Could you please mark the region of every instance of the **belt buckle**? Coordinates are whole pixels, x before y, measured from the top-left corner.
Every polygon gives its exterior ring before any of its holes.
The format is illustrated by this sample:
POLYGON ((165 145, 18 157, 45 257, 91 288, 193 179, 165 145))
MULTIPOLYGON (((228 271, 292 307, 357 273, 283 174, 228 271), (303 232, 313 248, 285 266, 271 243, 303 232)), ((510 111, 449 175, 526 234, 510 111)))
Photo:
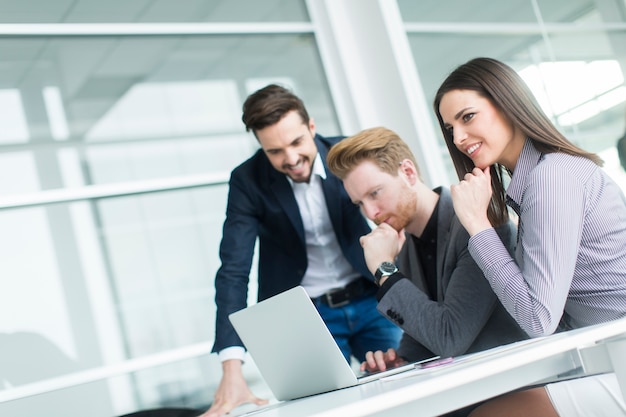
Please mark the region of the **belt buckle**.
POLYGON ((333 295, 342 292, 346 291, 343 287, 342 289, 339 289, 332 291, 327 292, 324 296, 326 300, 328 306, 332 308, 335 308, 344 306, 350 303, 350 299, 346 296, 344 300, 338 302, 334 302, 333 297, 333 295))

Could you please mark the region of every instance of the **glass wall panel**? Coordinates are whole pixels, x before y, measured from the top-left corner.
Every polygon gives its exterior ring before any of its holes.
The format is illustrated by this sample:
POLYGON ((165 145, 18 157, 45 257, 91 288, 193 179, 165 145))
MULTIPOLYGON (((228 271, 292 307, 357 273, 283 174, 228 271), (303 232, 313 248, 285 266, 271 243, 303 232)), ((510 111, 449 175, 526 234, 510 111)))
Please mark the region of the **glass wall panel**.
MULTIPOLYGON (((493 4, 479 9, 484 12, 480 20, 485 23, 478 26, 442 27, 447 22, 473 22, 472 17, 459 21, 454 13, 440 16, 441 28, 431 27, 421 30, 416 26, 407 33, 426 96, 430 104, 438 87, 449 72, 459 65, 474 57, 487 56, 502 60, 516 69, 532 90, 546 113, 566 136, 576 144, 590 151, 598 153, 605 161, 605 169, 626 189, 626 179, 618 161, 615 144, 625 131, 626 70, 626 23, 621 19, 621 26, 615 26, 615 10, 625 10, 622 0, 578 1, 539 1, 535 20, 536 28, 515 25, 534 2, 530 1, 518 1, 519 13, 513 13, 509 16, 498 14, 498 23, 511 23, 510 27, 504 28, 500 25, 489 25, 496 10, 504 6, 493 4), (550 25, 554 22, 578 25, 569 27, 550 25)), ((399 0, 404 19, 411 29, 410 18, 420 21, 416 14, 417 5, 399 0)), ((433 110, 430 119, 439 131, 433 110)), ((442 153, 448 153, 441 139, 442 153)), ((451 162, 449 168, 453 172, 451 162)))
POLYGON ((570 22, 585 14, 590 10, 595 8, 595 2, 591 0, 542 0, 536 2, 532 0, 510 0, 499 2, 466 2, 455 0, 429 0, 416 2, 411 0, 397 0, 398 6, 405 22, 445 23, 495 23, 499 24, 514 23, 538 23, 538 15, 545 22, 570 22))
POLYGON ((167 22, 171 23, 184 22, 296 22, 309 21, 304 1, 300 0, 193 0, 112 0, 104 1, 82 0, 56 0, 52 2, 46 1, 28 0, 26 1, 4 1, 0 3, 0 23, 158 23, 167 22))
MULTIPOLYGON (((327 136, 340 133, 313 34, 263 35, 214 35, 198 36, 1 38, 0 101, 12 115, 0 118, 9 128, 0 135, 0 194, 5 196, 90 186, 117 185, 196 175, 227 174, 259 148, 257 142, 241 123, 241 107, 246 95, 272 81, 289 86, 303 98, 320 131, 327 136)), ((0 338, 11 343, 0 343, 0 358, 20 357, 23 365, 39 354, 37 364, 21 375, 14 366, 0 374, 0 390, 53 377, 213 340, 215 313, 213 279, 219 266, 218 249, 226 207, 227 184, 209 186, 16 209, 0 210, 1 236, 0 289, 0 338)), ((148 370, 106 381, 7 403, 0 403, 0 415, 34 415, 50 409, 67 416, 85 415, 83 405, 66 400, 72 394, 104 404, 89 415, 108 417, 137 409, 169 405, 206 407, 222 373, 213 356, 148 370)), ((263 383, 247 369, 252 388, 263 383)), ((249 300, 257 298, 253 284, 249 300)))

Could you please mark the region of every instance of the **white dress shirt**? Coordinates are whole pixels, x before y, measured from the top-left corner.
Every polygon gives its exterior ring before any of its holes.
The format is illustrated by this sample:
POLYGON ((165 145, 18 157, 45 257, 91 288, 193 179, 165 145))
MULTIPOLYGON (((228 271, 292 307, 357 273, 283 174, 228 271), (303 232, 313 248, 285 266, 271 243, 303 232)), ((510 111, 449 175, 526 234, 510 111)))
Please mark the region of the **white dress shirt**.
MULTIPOLYGON (((355 279, 360 275, 351 265, 344 256, 333 229, 323 192, 322 183, 326 178, 326 172, 321 157, 318 153, 313 163, 311 177, 309 183, 295 183, 288 176, 287 178, 292 187, 299 209, 303 223, 305 234, 308 266, 301 284, 311 298, 317 297, 334 288, 343 287, 355 279)), ((245 360, 245 349, 239 345, 222 349, 218 354, 220 362, 231 359, 245 360)))
POLYGON ((297 183, 288 178, 294 192, 304 226, 308 262, 308 266, 301 284, 312 298, 318 297, 332 289, 345 286, 360 275, 345 258, 334 231, 328 211, 321 182, 326 179, 326 173, 321 157, 318 152, 313 164, 311 176, 309 183, 297 183))

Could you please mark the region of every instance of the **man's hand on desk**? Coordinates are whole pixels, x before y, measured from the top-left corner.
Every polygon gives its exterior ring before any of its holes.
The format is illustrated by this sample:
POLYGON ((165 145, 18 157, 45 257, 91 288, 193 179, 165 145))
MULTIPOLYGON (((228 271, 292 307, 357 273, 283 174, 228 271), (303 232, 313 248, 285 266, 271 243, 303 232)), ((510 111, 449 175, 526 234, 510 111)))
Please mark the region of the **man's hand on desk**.
POLYGON ((360 370, 370 372, 383 371, 390 368, 394 368, 407 363, 405 360, 398 356, 396 351, 392 348, 389 348, 386 352, 380 351, 374 352, 370 351, 366 353, 366 360, 361 365, 360 370))
POLYGON ((240 405, 246 403, 253 403, 257 405, 264 405, 268 403, 268 399, 261 399, 256 397, 250 390, 246 382, 241 368, 242 364, 240 360, 235 359, 231 360, 227 360, 222 363, 223 371, 223 375, 214 397, 214 400, 209 410, 198 417, 219 417, 231 411, 240 405))

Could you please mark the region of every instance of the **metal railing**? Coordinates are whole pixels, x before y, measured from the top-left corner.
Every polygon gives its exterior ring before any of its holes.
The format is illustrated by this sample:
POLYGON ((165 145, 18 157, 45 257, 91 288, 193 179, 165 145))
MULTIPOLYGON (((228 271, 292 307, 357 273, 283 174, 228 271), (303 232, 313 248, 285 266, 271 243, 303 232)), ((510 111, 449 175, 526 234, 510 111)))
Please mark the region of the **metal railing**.
POLYGON ((0 196, 0 209, 19 208, 52 204, 106 198, 126 196, 173 190, 186 189, 207 186, 224 185, 228 183, 229 174, 218 173, 214 174, 195 175, 129 182, 94 185, 72 188, 45 190, 39 192, 0 196))
POLYGON ((154 367, 200 356, 210 354, 214 342, 203 342, 146 356, 117 363, 89 369, 18 386, 0 391, 0 403, 16 400, 84 384, 154 367))
MULTIPOLYGON (((228 174, 220 173, 216 174, 196 175, 110 184, 92 185, 75 188, 48 190, 35 193, 11 195, 0 197, 0 209, 13 209, 62 203, 135 195, 158 192, 228 184, 228 174)), ((89 369, 10 388, 0 391, 0 403, 19 399, 96 381, 182 360, 200 356, 210 354, 213 342, 204 342, 183 347, 99 367, 89 369)))

